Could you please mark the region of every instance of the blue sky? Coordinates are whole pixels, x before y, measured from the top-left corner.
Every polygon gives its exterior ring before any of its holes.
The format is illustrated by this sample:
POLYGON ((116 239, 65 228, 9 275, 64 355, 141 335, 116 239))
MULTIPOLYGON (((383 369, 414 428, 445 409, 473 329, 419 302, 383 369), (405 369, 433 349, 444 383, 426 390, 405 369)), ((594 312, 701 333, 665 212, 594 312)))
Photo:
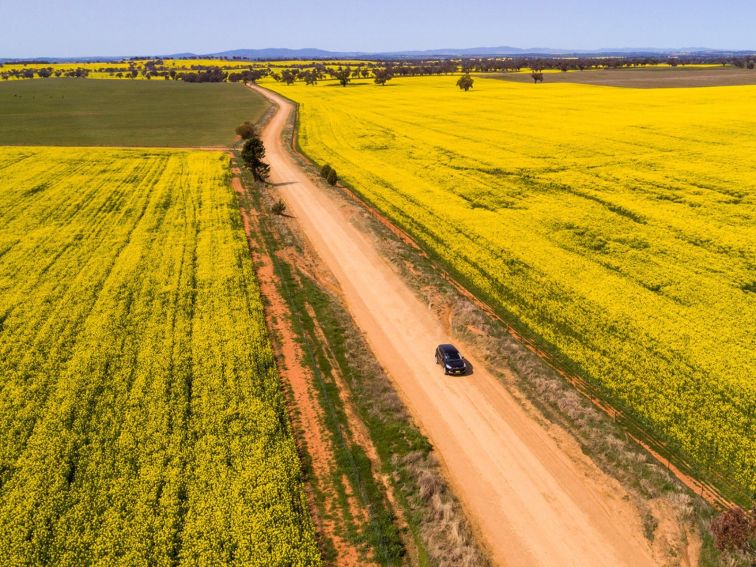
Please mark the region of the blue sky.
POLYGON ((213 2, 206 0, 0 0, 0 19, 4 24, 0 40, 0 57, 15 57, 162 54, 187 51, 204 53, 240 48, 286 47, 315 47, 334 50, 378 51, 487 46, 544 47, 578 49, 613 47, 704 47, 734 49, 756 49, 756 0, 469 0, 458 2, 443 0, 286 0, 213 2))

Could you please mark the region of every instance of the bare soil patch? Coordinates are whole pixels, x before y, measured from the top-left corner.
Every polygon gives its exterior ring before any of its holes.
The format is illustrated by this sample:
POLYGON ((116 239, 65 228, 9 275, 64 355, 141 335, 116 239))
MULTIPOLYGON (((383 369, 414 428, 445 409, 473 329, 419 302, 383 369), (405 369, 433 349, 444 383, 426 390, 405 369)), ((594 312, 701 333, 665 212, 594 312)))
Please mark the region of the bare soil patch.
MULTIPOLYGON (((663 69, 615 69, 576 71, 553 73, 544 73, 544 84, 555 83, 566 83, 633 88, 669 88, 756 85, 756 70, 729 68, 665 68, 663 69)), ((529 73, 503 73, 487 76, 499 79, 522 83, 534 83, 529 73)))

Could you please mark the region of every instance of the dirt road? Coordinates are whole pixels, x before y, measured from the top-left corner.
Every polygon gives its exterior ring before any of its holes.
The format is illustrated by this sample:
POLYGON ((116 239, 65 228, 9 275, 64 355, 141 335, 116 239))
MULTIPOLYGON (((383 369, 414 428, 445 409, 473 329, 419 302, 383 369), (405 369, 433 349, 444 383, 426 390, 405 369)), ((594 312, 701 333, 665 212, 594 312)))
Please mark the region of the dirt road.
POLYGON ((342 289, 344 300, 382 365, 388 371, 408 407, 440 455, 453 486, 497 564, 513 566, 533 565, 598 567, 655 565, 637 513, 625 499, 620 485, 602 473, 569 442, 563 442, 522 408, 498 380, 470 356, 475 375, 462 378, 444 377, 432 358, 437 343, 452 342, 433 312, 421 302, 379 254, 370 236, 355 227, 340 208, 338 198, 318 187, 296 163, 284 145, 281 135, 294 106, 274 93, 254 87, 280 107, 263 132, 273 182, 327 268, 333 272, 342 289))

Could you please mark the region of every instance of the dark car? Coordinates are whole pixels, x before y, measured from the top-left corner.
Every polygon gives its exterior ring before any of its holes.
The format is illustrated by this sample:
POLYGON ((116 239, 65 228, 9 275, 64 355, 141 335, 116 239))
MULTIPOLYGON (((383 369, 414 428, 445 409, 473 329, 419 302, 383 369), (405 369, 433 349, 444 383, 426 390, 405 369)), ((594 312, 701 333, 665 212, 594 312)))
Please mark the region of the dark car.
POLYGON ((450 344, 439 344, 435 353, 436 363, 442 365, 445 374, 463 375, 467 373, 468 369, 468 365, 459 352, 457 348, 450 344))

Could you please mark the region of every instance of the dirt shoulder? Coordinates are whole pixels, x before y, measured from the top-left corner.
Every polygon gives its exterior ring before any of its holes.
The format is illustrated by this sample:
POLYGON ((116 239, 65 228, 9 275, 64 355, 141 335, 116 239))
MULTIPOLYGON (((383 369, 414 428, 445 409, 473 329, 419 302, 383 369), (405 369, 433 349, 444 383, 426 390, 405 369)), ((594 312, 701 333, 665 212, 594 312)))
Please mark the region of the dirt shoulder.
POLYGON ((353 519, 359 520, 367 516, 368 511, 352 498, 347 498, 349 519, 342 514, 339 492, 344 489, 334 485, 342 480, 334 475, 335 453, 331 437, 325 425, 320 405, 313 384, 312 372, 304 363, 304 354, 292 325, 289 309, 279 290, 280 282, 275 273, 273 263, 260 239, 259 213, 247 205, 246 190, 241 182, 239 169, 233 170, 232 186, 239 200, 242 219, 262 296, 265 302, 266 321, 277 357, 279 373, 284 383, 287 394, 287 403, 300 453, 306 460, 308 473, 307 477, 308 499, 311 513, 320 538, 321 552, 328 562, 336 565, 355 566, 372 564, 364 550, 346 535, 355 528, 346 524, 353 519))

